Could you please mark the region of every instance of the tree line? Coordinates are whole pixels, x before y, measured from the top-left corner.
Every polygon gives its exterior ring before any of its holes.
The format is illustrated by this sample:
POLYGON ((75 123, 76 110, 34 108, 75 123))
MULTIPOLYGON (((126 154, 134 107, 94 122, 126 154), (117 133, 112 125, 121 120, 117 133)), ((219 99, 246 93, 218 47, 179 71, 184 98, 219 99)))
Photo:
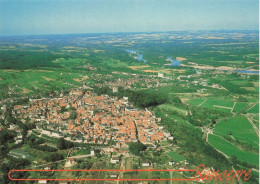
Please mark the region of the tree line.
POLYGON ((117 93, 113 93, 111 88, 107 87, 103 87, 99 88, 95 88, 94 90, 98 95, 105 94, 109 95, 110 96, 116 96, 120 99, 127 96, 129 101, 135 103, 133 104, 141 108, 146 108, 159 105, 167 102, 168 101, 167 94, 165 93, 152 90, 140 90, 136 91, 129 89, 124 89, 123 87, 119 87, 117 93))

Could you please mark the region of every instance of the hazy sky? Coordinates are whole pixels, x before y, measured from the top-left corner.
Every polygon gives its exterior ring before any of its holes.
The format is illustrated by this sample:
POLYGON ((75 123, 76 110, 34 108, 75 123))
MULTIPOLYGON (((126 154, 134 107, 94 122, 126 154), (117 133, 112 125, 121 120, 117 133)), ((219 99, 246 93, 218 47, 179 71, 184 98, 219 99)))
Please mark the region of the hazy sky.
POLYGON ((228 30, 258 30, 259 10, 258 0, 0 0, 0 35, 29 35, 42 34, 87 33, 120 32, 166 31, 191 30, 217 30, 221 29, 228 30))

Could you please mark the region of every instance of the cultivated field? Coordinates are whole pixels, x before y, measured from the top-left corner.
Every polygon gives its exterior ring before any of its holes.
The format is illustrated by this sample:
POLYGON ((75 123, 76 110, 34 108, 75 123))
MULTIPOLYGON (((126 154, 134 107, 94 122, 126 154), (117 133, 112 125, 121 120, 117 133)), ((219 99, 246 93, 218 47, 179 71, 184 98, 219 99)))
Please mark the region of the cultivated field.
POLYGON ((167 112, 167 111, 172 112, 170 111, 175 112, 176 112, 183 115, 187 115, 188 112, 184 109, 179 107, 176 107, 170 104, 164 104, 157 107, 164 110, 167 112))
POLYGON ((240 112, 247 109, 249 107, 249 103, 245 102, 237 102, 234 107, 233 112, 240 112))
POLYGON ((257 104, 247 111, 247 113, 259 113, 259 103, 257 104))
POLYGON ((167 153, 167 154, 173 161, 178 162, 186 160, 185 158, 177 153, 172 151, 172 152, 167 153))
POLYGON ((245 161, 251 164, 259 166, 259 154, 257 154, 245 151, 238 148, 229 142, 215 135, 209 134, 208 140, 210 144, 220 151, 222 152, 229 157, 234 156, 235 156, 241 161, 245 161))
POLYGON ((204 100, 205 102, 205 99, 197 98, 193 99, 192 99, 186 102, 188 104, 190 104, 196 106, 200 105, 204 100))
POLYGON ((218 122, 215 126, 214 130, 214 134, 221 136, 233 136, 233 138, 239 141, 253 146, 257 148, 259 147, 258 141, 258 137, 254 129, 251 125, 247 118, 243 116, 238 116, 233 118, 232 118, 218 122))

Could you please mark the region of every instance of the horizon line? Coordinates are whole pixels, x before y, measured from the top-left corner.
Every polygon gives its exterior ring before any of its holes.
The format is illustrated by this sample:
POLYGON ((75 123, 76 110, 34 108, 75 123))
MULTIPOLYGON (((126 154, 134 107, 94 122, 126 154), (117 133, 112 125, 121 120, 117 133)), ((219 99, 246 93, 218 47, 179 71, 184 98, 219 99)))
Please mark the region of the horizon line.
POLYGON ((94 32, 76 33, 54 33, 34 34, 30 34, 12 35, 0 35, 0 37, 12 37, 29 36, 47 36, 64 35, 74 35, 91 34, 127 34, 144 33, 159 33, 176 32, 191 32, 208 31, 255 31, 259 32, 259 29, 203 29, 199 30, 180 30, 162 31, 133 31, 128 32, 124 31, 120 32, 94 32))

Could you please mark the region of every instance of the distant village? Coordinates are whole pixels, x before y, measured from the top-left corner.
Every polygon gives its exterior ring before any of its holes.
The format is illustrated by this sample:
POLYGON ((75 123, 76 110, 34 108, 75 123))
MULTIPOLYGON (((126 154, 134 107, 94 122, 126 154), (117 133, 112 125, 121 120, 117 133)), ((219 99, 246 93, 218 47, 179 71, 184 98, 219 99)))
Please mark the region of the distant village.
POLYGON ((95 79, 95 83, 94 86, 98 87, 102 87, 106 86, 111 87, 122 87, 125 89, 138 89, 143 88, 141 89, 153 88, 157 88, 167 86, 174 86, 174 83, 172 83, 168 82, 173 80, 173 79, 169 77, 165 77, 163 73, 159 73, 156 75, 148 75, 131 73, 121 72, 112 72, 113 75, 118 75, 127 76, 127 78, 122 77, 116 78, 112 78, 113 76, 108 74, 106 75, 94 74, 96 75, 91 77, 95 79), (102 83, 100 82, 102 79, 102 83))

